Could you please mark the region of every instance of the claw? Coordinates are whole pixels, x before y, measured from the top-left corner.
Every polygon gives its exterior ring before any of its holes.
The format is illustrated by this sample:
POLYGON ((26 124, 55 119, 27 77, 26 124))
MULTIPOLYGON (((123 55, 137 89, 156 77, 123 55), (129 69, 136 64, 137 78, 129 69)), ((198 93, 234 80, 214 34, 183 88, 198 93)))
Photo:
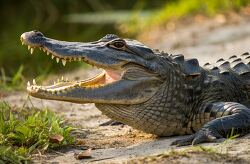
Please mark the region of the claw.
POLYGON ((190 145, 195 137, 195 134, 188 136, 182 139, 176 140, 175 141, 171 143, 171 146, 175 145, 178 146, 183 146, 190 145))
POLYGON ((207 136, 209 141, 213 141, 217 139, 215 136, 209 135, 207 136))
POLYGON ((201 143, 208 142, 212 142, 216 140, 217 138, 211 134, 209 133, 211 132, 198 131, 193 141, 192 140, 192 145, 195 145, 201 143))

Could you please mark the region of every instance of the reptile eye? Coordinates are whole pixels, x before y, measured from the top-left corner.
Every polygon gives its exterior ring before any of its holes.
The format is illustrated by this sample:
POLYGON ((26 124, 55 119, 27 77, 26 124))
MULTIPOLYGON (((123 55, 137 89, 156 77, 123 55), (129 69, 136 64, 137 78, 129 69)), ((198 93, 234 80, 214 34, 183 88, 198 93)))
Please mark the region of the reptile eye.
POLYGON ((117 48, 123 48, 125 45, 125 43, 121 41, 117 41, 119 42, 114 42, 113 45, 117 48))

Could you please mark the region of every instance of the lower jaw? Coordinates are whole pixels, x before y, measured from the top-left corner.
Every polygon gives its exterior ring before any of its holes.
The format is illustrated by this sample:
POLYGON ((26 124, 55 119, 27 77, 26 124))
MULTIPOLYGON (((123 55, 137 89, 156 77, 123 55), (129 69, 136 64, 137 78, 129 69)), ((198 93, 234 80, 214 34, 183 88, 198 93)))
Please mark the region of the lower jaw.
POLYGON ((109 70, 103 70, 102 72, 91 78, 85 80, 77 81, 63 81, 63 80, 56 83, 53 84, 55 85, 46 86, 42 86, 36 85, 36 83, 33 79, 33 83, 31 86, 29 81, 27 87, 28 92, 31 93, 35 94, 36 91, 40 89, 43 90, 53 93, 56 92, 62 92, 67 89, 76 87, 89 88, 98 88, 101 86, 103 86, 119 80, 121 79, 121 73, 116 72, 109 70))

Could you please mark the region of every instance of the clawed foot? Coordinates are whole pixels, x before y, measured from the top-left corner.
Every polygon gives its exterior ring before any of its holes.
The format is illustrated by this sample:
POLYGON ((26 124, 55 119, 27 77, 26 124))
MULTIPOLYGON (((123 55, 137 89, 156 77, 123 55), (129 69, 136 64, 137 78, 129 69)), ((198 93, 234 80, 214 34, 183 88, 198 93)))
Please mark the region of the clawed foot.
POLYGON ((194 134, 187 137, 183 139, 177 140, 171 143, 171 145, 182 146, 191 145, 195 145, 200 143, 211 142, 219 142, 223 141, 222 137, 223 138, 220 134, 211 132, 211 131, 206 129, 202 129, 200 130, 194 134))
POLYGON ((108 121, 103 123, 98 126, 111 126, 124 125, 123 123, 112 120, 110 120, 108 121))

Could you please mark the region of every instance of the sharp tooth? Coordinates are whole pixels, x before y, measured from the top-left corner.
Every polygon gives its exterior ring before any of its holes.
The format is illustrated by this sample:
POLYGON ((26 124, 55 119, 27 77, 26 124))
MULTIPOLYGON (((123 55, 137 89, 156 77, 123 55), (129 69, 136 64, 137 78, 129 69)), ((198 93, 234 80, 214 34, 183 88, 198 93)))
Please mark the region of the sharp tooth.
POLYGON ((28 45, 28 50, 30 50, 31 46, 28 45))
POLYGON ((47 53, 48 56, 50 54, 48 50, 47 53))
POLYGON ((59 82, 57 83, 60 83, 60 79, 56 80, 59 82))
POLYGON ((21 42, 23 46, 24 44, 23 40, 22 42, 21 42))
POLYGON ((54 56, 52 54, 51 58, 54 59, 54 56))
POLYGON ((56 58, 56 62, 59 63, 60 59, 58 58, 56 58))
POLYGON ((61 80, 64 81, 64 77, 62 75, 61 80))
POLYGON ((43 48, 39 47, 40 50, 43 50, 41 49, 43 48))
POLYGON ((29 88, 30 86, 30 82, 28 80, 27 85, 29 88))
POLYGON ((66 60, 62 59, 62 63, 64 67, 66 64, 66 60))
POLYGON ((79 56, 78 60, 81 61, 81 58, 79 56))
POLYGON ((33 55, 34 49, 35 48, 30 48, 31 55, 32 53, 33 55))
POLYGON ((47 49, 43 48, 43 51, 46 52, 46 50, 47 49))
POLYGON ((55 80, 54 82, 54 86, 56 84, 55 80))
POLYGON ((33 81, 33 85, 36 85, 36 82, 34 78, 33 81))

